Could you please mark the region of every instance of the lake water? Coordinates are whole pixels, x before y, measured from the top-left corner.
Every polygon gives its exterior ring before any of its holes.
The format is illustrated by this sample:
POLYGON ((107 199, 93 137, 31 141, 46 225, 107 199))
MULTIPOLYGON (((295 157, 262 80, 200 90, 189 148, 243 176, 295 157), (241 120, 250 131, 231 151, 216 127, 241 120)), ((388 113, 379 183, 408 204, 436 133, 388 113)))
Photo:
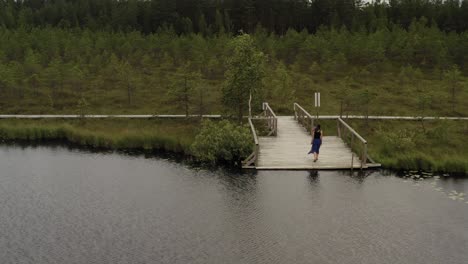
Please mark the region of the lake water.
POLYGON ((364 175, 351 175, 347 172, 327 171, 314 172, 300 171, 265 171, 241 173, 222 170, 214 171, 195 169, 187 165, 162 158, 126 155, 119 153, 95 153, 61 147, 25 147, 0 145, 0 262, 4 264, 31 263, 84 263, 217 263, 425 263, 468 263, 468 200, 462 193, 468 193, 468 178, 433 178, 417 181, 383 174, 377 170, 364 175))

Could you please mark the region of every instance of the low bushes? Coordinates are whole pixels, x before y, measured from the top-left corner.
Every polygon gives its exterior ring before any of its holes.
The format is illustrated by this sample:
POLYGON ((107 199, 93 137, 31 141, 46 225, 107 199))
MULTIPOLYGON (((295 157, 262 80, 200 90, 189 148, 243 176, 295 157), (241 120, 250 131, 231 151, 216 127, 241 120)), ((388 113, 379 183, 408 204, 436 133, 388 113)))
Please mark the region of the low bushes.
POLYGON ((86 121, 42 120, 0 120, 0 139, 8 141, 31 141, 54 140, 65 140, 72 143, 95 148, 122 149, 163 150, 193 156, 197 161, 214 164, 219 163, 226 163, 232 165, 239 165, 241 160, 248 156, 252 150, 252 141, 250 130, 246 127, 238 126, 226 120, 220 121, 205 121, 199 130, 199 122, 183 120, 171 121, 157 121, 147 120, 143 121, 127 120, 90 120, 86 121))
POLYGON ((220 163, 240 164, 240 161, 248 156, 252 151, 252 142, 253 142, 251 134, 248 127, 238 126, 226 120, 218 122, 213 122, 208 120, 203 123, 200 132, 196 137, 194 143, 192 144, 191 151, 197 160, 213 164, 222 162, 220 163))
POLYGON ((408 121, 371 121, 368 127, 364 121, 351 121, 352 125, 368 139, 369 145, 369 155, 386 168, 393 169, 434 171, 455 173, 468 174, 468 153, 466 147, 466 137, 467 133, 463 121, 451 121, 438 120, 434 121, 425 121, 424 128, 420 122, 408 121))

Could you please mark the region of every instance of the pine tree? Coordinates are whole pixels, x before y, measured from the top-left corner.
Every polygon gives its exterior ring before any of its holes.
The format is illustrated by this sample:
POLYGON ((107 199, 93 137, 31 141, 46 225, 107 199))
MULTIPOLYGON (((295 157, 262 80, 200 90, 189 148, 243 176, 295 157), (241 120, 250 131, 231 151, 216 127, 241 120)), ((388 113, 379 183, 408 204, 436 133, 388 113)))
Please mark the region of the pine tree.
POLYGON ((450 91, 451 99, 450 101, 452 106, 452 113, 455 113, 456 106, 457 102, 456 98, 458 93, 461 89, 460 80, 461 76, 461 72, 459 70, 457 66, 452 66, 450 70, 446 71, 444 75, 446 84, 448 87, 450 91))
MULTIPOLYGON (((202 93, 202 91, 197 89, 200 86, 201 76, 200 72, 194 72, 190 70, 190 64, 185 64, 184 66, 180 67, 172 78, 173 80, 167 94, 169 101, 176 104, 178 108, 183 109, 185 115, 188 119, 190 109, 194 101, 195 92, 202 93)), ((203 101, 200 102, 199 105, 203 105, 203 101)))

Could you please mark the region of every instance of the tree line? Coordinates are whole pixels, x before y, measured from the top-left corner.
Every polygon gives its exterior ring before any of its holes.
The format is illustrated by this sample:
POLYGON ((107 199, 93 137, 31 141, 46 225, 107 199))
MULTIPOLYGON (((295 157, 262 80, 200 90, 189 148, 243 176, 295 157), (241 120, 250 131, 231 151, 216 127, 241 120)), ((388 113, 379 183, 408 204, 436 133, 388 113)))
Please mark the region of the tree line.
MULTIPOLYGON (((196 105, 197 112, 211 112, 207 107, 220 104, 212 98, 220 95, 223 81, 230 76, 227 70, 234 51, 231 43, 233 36, 227 33, 210 36, 195 33, 179 35, 170 27, 148 35, 138 31, 125 32, 95 31, 87 29, 66 29, 48 27, 27 29, 23 28, 13 29, 0 28, 0 106, 8 107, 8 111, 34 110, 33 105, 46 112, 69 108, 77 103, 83 97, 107 99, 98 100, 90 105, 103 104, 133 108, 148 105, 161 105, 166 98, 167 102, 186 101, 180 106, 181 112, 186 113, 196 105), (192 106, 187 105, 189 98, 192 106), (45 103, 49 108, 43 109, 45 103)), ((458 77, 453 77, 451 100, 455 101, 461 88, 458 80, 465 75, 468 65, 468 33, 445 32, 422 18, 412 22, 408 30, 402 28, 384 29, 373 32, 352 32, 343 27, 337 30, 322 28, 314 34, 290 29, 283 35, 270 34, 262 27, 257 27, 252 35, 252 42, 266 57, 267 62, 264 73, 265 97, 276 102, 279 108, 289 109, 295 93, 311 89, 311 84, 322 79, 326 81, 336 81, 344 91, 334 97, 343 96, 353 81, 347 81, 348 77, 359 81, 376 79, 385 74, 390 74, 388 81, 399 80, 400 85, 391 91, 396 93, 408 86, 419 86, 423 77, 439 81, 446 79, 447 72, 453 70, 458 77)), ((420 86, 418 90, 424 91, 429 88, 420 86)), ((342 100, 346 109, 346 99, 342 100)))
POLYGON ((386 1, 338 0, 0 0, 0 27, 5 27, 9 29, 42 27, 49 26, 65 28, 79 27, 83 29, 123 31, 139 31, 145 34, 154 33, 163 28, 170 28, 178 34, 200 33, 206 36, 221 33, 237 33, 241 30, 252 34, 259 25, 271 33, 284 34, 290 29, 315 33, 322 27, 339 29, 343 27, 352 32, 364 31, 369 32, 397 27, 408 30, 414 20, 418 20, 424 17, 430 25, 446 32, 465 32, 468 28, 468 0, 390 0, 386 1))

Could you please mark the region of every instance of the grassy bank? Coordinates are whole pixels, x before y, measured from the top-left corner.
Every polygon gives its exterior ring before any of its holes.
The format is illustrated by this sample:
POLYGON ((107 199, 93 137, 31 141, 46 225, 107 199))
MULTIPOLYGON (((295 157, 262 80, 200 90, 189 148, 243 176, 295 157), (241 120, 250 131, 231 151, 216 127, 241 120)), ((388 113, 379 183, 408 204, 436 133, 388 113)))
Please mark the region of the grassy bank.
POLYGON ((31 141, 64 140, 80 145, 97 148, 118 149, 130 149, 161 150, 187 154, 198 130, 199 124, 199 120, 117 120, 108 119, 104 120, 0 120, 0 139, 7 141, 31 141))
POLYGON ((357 130, 368 142, 368 151, 369 155, 386 168, 392 169, 413 170, 418 169, 428 171, 435 171, 468 174, 468 150, 466 141, 468 138, 468 122, 462 121, 424 121, 424 123, 417 121, 370 121, 367 123, 363 120, 348 120, 347 122, 357 130))
MULTIPOLYGON (((147 119, 143 120, 113 119, 96 120, 0 120, 0 139, 6 141, 28 141, 35 142, 43 140, 66 140, 72 143, 95 148, 161 150, 189 155, 193 155, 191 148, 201 127, 199 120, 163 120, 147 119)), ((468 174, 468 150, 466 140, 468 136, 468 122, 460 121, 427 121, 423 123, 416 121, 379 121, 347 120, 349 124, 368 141, 368 153, 377 162, 381 163, 384 168, 402 170, 418 170, 446 172, 468 174)), ((326 135, 336 135, 336 120, 320 120, 326 135)), ((237 146, 232 145, 228 153, 234 153, 237 146)), ((213 138, 221 139, 226 137, 214 134, 213 138)), ((224 150, 226 146, 222 147, 216 147, 217 150, 224 150)), ((213 160, 223 157, 219 153, 213 160)), ((209 153, 214 154, 213 149, 209 153)), ((211 138, 210 142, 216 141, 211 138)), ((262 127, 257 123, 258 128, 262 127)))

